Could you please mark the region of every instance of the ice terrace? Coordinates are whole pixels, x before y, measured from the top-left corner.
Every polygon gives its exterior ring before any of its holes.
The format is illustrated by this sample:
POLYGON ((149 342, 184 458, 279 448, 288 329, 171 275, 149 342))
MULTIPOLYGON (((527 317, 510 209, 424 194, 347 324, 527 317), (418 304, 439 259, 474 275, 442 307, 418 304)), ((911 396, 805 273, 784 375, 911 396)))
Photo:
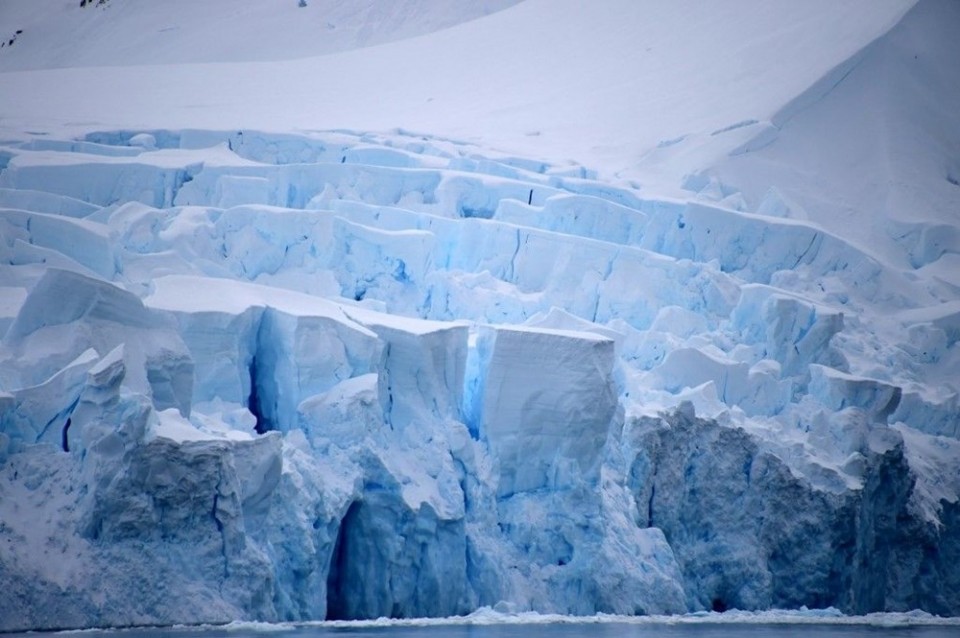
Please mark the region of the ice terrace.
MULTIPOLYGON (((235 615, 261 619, 447 615, 506 600, 538 611, 652 613, 727 607, 836 606, 855 611, 920 607, 943 613, 960 611, 956 576, 945 567, 960 547, 959 477, 944 472, 960 452, 957 379, 960 320, 956 290, 944 282, 892 267, 814 224, 704 200, 653 200, 633 185, 607 183, 583 167, 481 153, 466 143, 399 132, 377 135, 342 131, 279 135, 251 131, 128 131, 93 132, 84 139, 9 141, 0 148, 0 324, 6 335, 0 348, 0 453, 10 474, 31 466, 48 492, 68 495, 71 480, 90 490, 79 500, 60 496, 86 539, 69 541, 80 560, 96 562, 144 541, 174 587, 220 592, 216 604, 191 611, 199 621, 235 615), (68 467, 30 450, 35 442, 62 448, 78 459, 68 467), (924 586, 905 594, 890 581, 925 574, 924 586), (192 544, 200 546, 197 570, 179 573, 192 544), (709 496, 696 488, 718 481, 734 495, 709 496), (211 523, 219 534, 214 546, 201 531, 211 523), (394 538, 371 553, 369 537, 394 538), (889 511, 910 523, 890 526, 889 511)), ((165 619, 175 607, 157 597, 131 602, 118 590, 114 624, 133 617, 165 619)), ((101 622, 69 580, 62 584, 79 625, 101 622)), ((145 577, 146 564, 114 576, 120 582, 145 577)))

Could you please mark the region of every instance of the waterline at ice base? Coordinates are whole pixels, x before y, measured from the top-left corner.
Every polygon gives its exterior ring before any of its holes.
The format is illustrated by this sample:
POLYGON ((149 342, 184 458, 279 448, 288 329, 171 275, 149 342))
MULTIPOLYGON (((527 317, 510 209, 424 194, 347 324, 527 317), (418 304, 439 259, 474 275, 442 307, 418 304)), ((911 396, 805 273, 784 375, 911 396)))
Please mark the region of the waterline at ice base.
POLYGON ((328 0, 276 3, 169 0, 163 11, 120 0, 66 6, 9 0, 0 17, 17 35, 0 50, 0 550, 0 631, 252 623, 422 623, 809 623, 954 626, 960 607, 960 133, 959 4, 946 0, 720 4, 557 0, 491 1, 457 9, 442 1, 358 2, 355 12, 328 0))

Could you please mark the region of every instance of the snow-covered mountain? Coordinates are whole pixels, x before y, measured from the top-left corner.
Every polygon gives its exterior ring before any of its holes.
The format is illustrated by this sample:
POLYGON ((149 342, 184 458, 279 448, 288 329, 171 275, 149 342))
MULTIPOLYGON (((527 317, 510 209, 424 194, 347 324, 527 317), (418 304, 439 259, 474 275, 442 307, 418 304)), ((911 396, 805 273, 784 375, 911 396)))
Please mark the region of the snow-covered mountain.
POLYGON ((671 2, 543 0, 366 2, 217 0, 0 1, 0 133, 0 583, 0 630, 175 623, 455 615, 482 607, 574 614, 836 607, 850 613, 915 609, 960 616, 960 124, 959 3, 943 0, 671 2))

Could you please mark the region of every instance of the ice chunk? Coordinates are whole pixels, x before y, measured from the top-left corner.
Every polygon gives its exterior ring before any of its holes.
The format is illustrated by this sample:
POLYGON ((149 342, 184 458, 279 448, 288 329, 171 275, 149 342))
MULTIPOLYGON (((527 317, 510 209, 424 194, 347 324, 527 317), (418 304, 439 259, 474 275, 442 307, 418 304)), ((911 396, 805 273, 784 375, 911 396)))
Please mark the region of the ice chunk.
POLYGON ((762 357, 774 360, 781 364, 783 376, 802 374, 810 363, 834 364, 838 362, 837 355, 830 350, 831 338, 843 329, 844 321, 843 312, 764 285, 749 284, 743 286, 739 302, 731 315, 732 324, 742 331, 745 342, 763 344, 762 357))
POLYGON ((375 368, 381 346, 369 332, 350 322, 328 314, 292 313, 270 308, 265 312, 257 337, 257 354, 251 364, 252 385, 256 388, 259 413, 269 429, 288 430, 297 426, 297 409, 301 401, 313 395, 328 391, 341 381, 370 372, 375 368))
POLYGON ((135 296, 109 283, 90 279, 67 271, 49 270, 31 291, 16 320, 6 335, 7 341, 22 340, 39 330, 69 324, 81 320, 100 321, 123 324, 135 328, 160 328, 161 322, 150 313, 135 296))
POLYGON ((127 144, 132 147, 139 147, 145 150, 155 150, 157 147, 157 142, 156 137, 152 134, 144 132, 136 134, 129 138, 127 144))
POLYGON ((27 296, 27 290, 23 288, 15 286, 0 286, 0 335, 5 334, 19 312, 27 296))
POLYGON ((219 592, 218 596, 238 606, 256 608, 262 616, 271 617, 270 565, 264 553, 247 540, 247 521, 250 514, 243 507, 264 499, 279 477, 279 436, 274 435, 243 443, 232 443, 221 440, 188 440, 180 442, 158 437, 134 447, 123 457, 105 460, 92 485, 83 526, 84 536, 97 542, 121 545, 133 542, 152 552, 156 546, 191 548, 188 554, 156 557, 154 566, 169 569, 173 564, 183 568, 188 564, 194 587, 204 584, 219 592), (274 458, 263 475, 259 459, 274 458), (266 448, 238 453, 243 448, 266 448))
POLYGON ((467 545, 463 518, 449 519, 441 515, 430 503, 424 502, 412 506, 402 499, 396 479, 385 469, 370 467, 363 499, 352 503, 341 523, 332 555, 327 582, 328 597, 327 619, 352 619, 386 617, 448 616, 465 613, 468 609, 466 573, 467 545))
POLYGON ((664 388, 675 394, 685 388, 694 388, 711 381, 717 389, 719 400, 728 405, 741 407, 749 414, 775 414, 781 411, 790 399, 791 389, 789 385, 778 380, 779 366, 769 366, 769 359, 752 367, 747 364, 712 355, 698 349, 681 347, 668 352, 662 363, 653 370, 652 376, 660 380, 664 388))
POLYGON ((582 195, 561 194, 549 197, 541 207, 530 206, 515 199, 503 199, 496 210, 495 219, 519 225, 528 226, 626 245, 637 245, 647 220, 646 214, 638 210, 614 203, 607 199, 582 195))
POLYGON ((74 198, 54 194, 40 190, 35 190, 0 188, 0 207, 76 218, 84 218, 99 210, 99 207, 74 198))
POLYGON ((322 298, 248 283, 225 280, 209 281, 193 277, 171 276, 156 280, 154 292, 145 300, 148 306, 173 313, 197 362, 196 389, 198 400, 206 402, 215 398, 248 405, 260 421, 258 428, 288 430, 297 426, 297 409, 302 400, 329 390, 342 381, 374 371, 379 361, 381 347, 375 334, 349 318, 338 305, 322 298))
POLYGON ((259 204, 271 204, 270 182, 265 178, 253 176, 244 176, 222 175, 217 180, 212 203, 221 208, 228 208, 240 205, 259 204))
POLYGON ((946 335, 947 341, 946 346, 948 347, 960 341, 960 301, 952 301, 935 306, 904 311, 899 314, 900 318, 906 323, 916 325, 929 323, 943 331, 946 335))
POLYGON ((379 396, 378 374, 371 373, 349 379, 341 382, 326 392, 305 399, 298 407, 298 425, 311 439, 322 437, 344 447, 356 444, 369 436, 374 437, 378 430, 384 426, 384 413, 379 396))
MULTIPOLYGON (((528 184, 516 181, 463 174, 450 174, 444 176, 436 190, 436 194, 441 214, 463 218, 478 218, 489 219, 493 217, 501 201, 507 198, 528 202, 535 192, 530 190, 528 184)), ((536 189, 538 201, 547 194, 555 192, 552 188, 541 188, 536 189)))
POLYGON ((468 327, 464 324, 413 320, 354 309, 346 309, 348 315, 375 332, 383 344, 383 354, 378 381, 378 394, 384 416, 393 428, 401 430, 413 424, 420 425, 437 420, 460 421, 467 350, 468 327))
POLYGON ((333 222, 334 248, 332 260, 337 266, 337 274, 344 296, 362 300, 369 294, 375 298, 395 300, 400 305, 411 290, 422 284, 431 265, 434 238, 431 233, 417 230, 387 231, 360 225, 336 217, 333 222))
POLYGON ((168 318, 146 308, 137 297, 111 284, 67 271, 50 269, 32 289, 4 340, 4 349, 14 357, 25 357, 19 371, 21 383, 29 384, 48 376, 87 349, 92 348, 99 352, 107 352, 124 343, 124 355, 127 362, 127 382, 132 389, 151 397, 158 408, 176 407, 183 414, 188 414, 191 402, 193 363, 183 342, 168 318))
POLYGON ((927 397, 916 391, 904 391, 895 410, 887 420, 891 423, 901 422, 919 431, 933 435, 945 436, 960 439, 960 394, 955 390, 947 390, 942 398, 927 397))
POLYGON ((817 487, 806 473, 797 473, 757 435, 678 412, 661 419, 644 419, 627 424, 627 440, 635 452, 629 474, 642 524, 662 528, 681 565, 689 608, 704 609, 835 606, 859 610, 913 596, 896 585, 933 566, 940 559, 908 549, 919 534, 926 539, 950 538, 954 531, 936 531, 917 520, 909 502, 914 478, 907 466, 900 434, 884 426, 868 429, 857 457, 863 479, 844 489, 826 491, 817 487))
POLYGON ((814 364, 809 367, 811 373, 810 392, 831 409, 840 410, 849 407, 861 408, 873 417, 883 422, 896 410, 901 399, 902 391, 900 387, 879 380, 860 377, 820 365, 814 364))
POLYGON ((0 209, 0 218, 13 226, 26 230, 25 241, 61 253, 106 279, 111 279, 117 270, 113 247, 106 227, 91 221, 41 213, 37 213, 6 209, 0 209))
POLYGON ((0 412, 0 430, 6 437, 6 447, 11 453, 19 450, 24 444, 49 443, 58 447, 66 446, 66 433, 70 417, 80 398, 88 371, 94 367, 99 356, 95 350, 89 348, 48 379, 37 385, 15 390, 7 395, 0 403, 5 404, 0 412))
POLYGON ((481 439, 487 442, 499 465, 498 494, 503 497, 516 493, 544 488, 561 489, 583 484, 590 485, 598 481, 602 449, 617 412, 618 402, 612 379, 614 342, 596 334, 503 326, 481 328, 477 346, 480 353, 479 382, 468 397, 481 439))

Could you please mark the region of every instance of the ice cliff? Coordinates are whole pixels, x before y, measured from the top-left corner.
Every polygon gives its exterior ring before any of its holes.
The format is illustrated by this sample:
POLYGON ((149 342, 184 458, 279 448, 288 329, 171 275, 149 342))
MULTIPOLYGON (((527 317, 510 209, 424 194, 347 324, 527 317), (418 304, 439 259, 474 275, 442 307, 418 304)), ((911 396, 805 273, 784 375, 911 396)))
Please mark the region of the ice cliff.
MULTIPOLYGON (((617 179, 575 162, 547 161, 428 133, 187 128, 84 124, 77 137, 0 129, 0 578, 0 631, 132 625, 459 615, 482 607, 573 614, 654 614, 704 610, 836 607, 850 613, 920 609, 960 616, 960 324, 955 165, 936 164, 940 219, 879 220, 864 241, 841 221, 871 219, 877 199, 904 207, 916 164, 885 191, 854 200, 863 182, 843 183, 848 200, 826 203, 817 183, 794 196, 789 186, 816 178, 789 167, 823 159, 804 145, 833 114, 865 111, 845 92, 859 81, 870 86, 892 62, 910 65, 917 34, 958 15, 956 5, 931 1, 912 8, 894 30, 841 64, 768 119, 736 119, 719 126, 662 141, 635 162, 666 172, 690 163, 678 185, 652 172, 644 182, 617 179), (703 147, 723 157, 707 168, 703 147)), ((526 20, 551 3, 525 2, 512 15, 526 20)), ((955 49, 930 43, 920 53, 941 55, 955 49)), ((28 81, 16 73, 3 74, 11 88, 28 81)), ((11 93, 0 95, 0 111, 14 108, 11 93)))
POLYGON ((0 550, 8 594, 0 603, 4 629, 264 619, 404 617, 462 614, 484 605, 567 613, 665 613, 704 609, 835 606, 852 612, 922 608, 938 613, 960 613, 956 389, 948 383, 919 382, 957 367, 957 304, 949 288, 930 280, 923 287, 816 226, 692 203, 659 200, 511 158, 465 161, 463 151, 397 136, 373 140, 343 133, 300 137, 244 132, 117 131, 101 133, 68 147, 9 145, 0 191, 5 285, 0 550), (878 324, 899 336, 878 343, 878 324))

